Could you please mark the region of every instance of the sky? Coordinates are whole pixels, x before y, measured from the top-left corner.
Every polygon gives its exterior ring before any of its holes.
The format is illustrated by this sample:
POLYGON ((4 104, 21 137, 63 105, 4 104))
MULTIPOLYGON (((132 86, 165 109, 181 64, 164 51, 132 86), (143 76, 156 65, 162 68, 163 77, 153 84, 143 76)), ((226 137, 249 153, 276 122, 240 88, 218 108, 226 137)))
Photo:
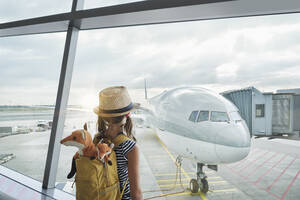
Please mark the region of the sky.
MULTIPOLYGON (((278 89, 300 88, 300 14, 240 18, 153 25, 85 31, 80 31, 69 99, 69 104, 78 104, 90 107, 98 104, 98 92, 105 87, 117 85, 124 85, 128 88, 133 100, 137 102, 143 100, 144 90, 144 79, 147 79, 148 96, 152 97, 166 89, 181 86, 191 86, 204 87, 219 92, 253 86, 263 92, 274 92, 278 89)), ((57 90, 65 38, 65 33, 54 33, 38 35, 0 38, 0 105, 21 105, 54 104, 57 90)), ((71 1, 38 1, 13 0, 0 2, 0 23, 22 19, 64 12, 68 12, 71 6, 71 1)), ((108 5, 102 3, 106 1, 87 0, 84 8, 91 8, 108 5)), ((119 1, 108 1, 112 4, 117 4, 119 1)))

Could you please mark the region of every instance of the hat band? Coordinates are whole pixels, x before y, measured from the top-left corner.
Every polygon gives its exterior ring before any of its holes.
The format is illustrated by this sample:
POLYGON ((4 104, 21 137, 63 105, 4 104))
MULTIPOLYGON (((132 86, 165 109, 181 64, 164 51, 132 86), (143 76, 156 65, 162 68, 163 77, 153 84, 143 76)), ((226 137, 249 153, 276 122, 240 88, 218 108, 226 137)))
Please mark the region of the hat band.
POLYGON ((129 105, 125 107, 120 109, 110 110, 104 110, 99 108, 99 111, 102 113, 108 114, 117 113, 121 113, 131 110, 133 107, 133 103, 130 103, 129 105))

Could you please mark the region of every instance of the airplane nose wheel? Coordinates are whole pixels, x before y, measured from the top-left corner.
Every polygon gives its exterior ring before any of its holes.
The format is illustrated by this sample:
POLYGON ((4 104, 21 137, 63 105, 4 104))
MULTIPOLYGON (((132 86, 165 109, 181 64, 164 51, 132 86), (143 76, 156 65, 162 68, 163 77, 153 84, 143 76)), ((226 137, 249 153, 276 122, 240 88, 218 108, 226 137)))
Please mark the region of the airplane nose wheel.
POLYGON ((201 184, 199 185, 197 180, 195 179, 191 179, 190 182, 189 187, 192 193, 197 193, 199 190, 200 188, 200 191, 206 194, 207 193, 209 189, 208 182, 206 179, 206 178, 200 180, 201 182, 201 184))
POLYGON ((195 179, 191 179, 190 182, 189 187, 192 193, 197 193, 200 188, 200 190, 201 192, 206 194, 208 192, 209 188, 208 182, 206 178, 208 178, 207 177, 204 172, 203 169, 204 164, 200 163, 197 163, 197 180, 195 179))
POLYGON ((206 194, 207 193, 209 188, 208 184, 208 180, 207 182, 206 178, 202 179, 201 178, 200 191, 206 194))
POLYGON ((190 181, 190 185, 189 186, 191 187, 189 187, 192 193, 197 193, 199 189, 199 187, 198 183, 196 179, 191 179, 190 181))

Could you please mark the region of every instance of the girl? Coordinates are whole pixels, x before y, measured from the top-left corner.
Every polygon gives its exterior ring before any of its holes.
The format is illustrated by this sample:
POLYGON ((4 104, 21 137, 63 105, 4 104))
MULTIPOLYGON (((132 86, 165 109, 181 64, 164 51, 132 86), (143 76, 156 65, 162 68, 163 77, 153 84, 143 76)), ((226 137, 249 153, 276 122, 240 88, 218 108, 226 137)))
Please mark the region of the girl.
POLYGON ((133 125, 129 113, 135 108, 135 104, 132 103, 129 95, 126 88, 123 86, 117 86, 115 87, 110 87, 102 90, 99 94, 99 106, 94 109, 94 111, 98 116, 98 134, 95 135, 94 139, 94 143, 97 143, 101 134, 103 134, 111 139, 113 139, 120 134, 125 134, 131 139, 121 143, 118 147, 114 149, 116 153, 118 174, 120 185, 120 189, 122 192, 125 185, 124 193, 121 200, 138 200, 142 199, 142 195, 140 187, 138 166, 139 156, 138 147, 136 143, 136 140, 132 133, 132 129, 133 125))

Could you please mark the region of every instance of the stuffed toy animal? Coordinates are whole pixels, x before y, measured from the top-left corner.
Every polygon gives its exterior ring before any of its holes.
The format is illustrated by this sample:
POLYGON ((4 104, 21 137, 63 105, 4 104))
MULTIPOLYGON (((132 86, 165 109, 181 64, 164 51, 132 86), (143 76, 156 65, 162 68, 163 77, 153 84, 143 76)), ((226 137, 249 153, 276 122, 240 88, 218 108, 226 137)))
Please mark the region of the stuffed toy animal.
POLYGON ((114 146, 114 145, 112 142, 108 147, 108 144, 104 143, 103 144, 103 139, 101 139, 99 143, 98 142, 97 147, 99 151, 98 159, 104 163, 109 163, 107 164, 112 165, 112 163, 110 159, 109 160, 109 155, 110 155, 114 146))
POLYGON ((104 143, 100 143, 100 142, 96 145, 92 142, 92 138, 90 134, 87 130, 87 126, 88 125, 84 124, 84 129, 78 130, 73 131, 70 135, 60 141, 61 144, 68 146, 73 146, 78 147, 79 151, 73 156, 71 170, 67 177, 69 179, 73 177, 75 175, 76 171, 76 164, 75 160, 81 156, 90 157, 91 160, 97 158, 97 159, 105 164, 107 162, 110 166, 112 163, 108 157, 111 152, 114 145, 111 143, 108 147, 108 145, 104 143))

